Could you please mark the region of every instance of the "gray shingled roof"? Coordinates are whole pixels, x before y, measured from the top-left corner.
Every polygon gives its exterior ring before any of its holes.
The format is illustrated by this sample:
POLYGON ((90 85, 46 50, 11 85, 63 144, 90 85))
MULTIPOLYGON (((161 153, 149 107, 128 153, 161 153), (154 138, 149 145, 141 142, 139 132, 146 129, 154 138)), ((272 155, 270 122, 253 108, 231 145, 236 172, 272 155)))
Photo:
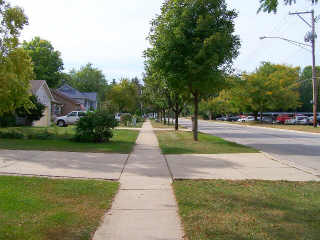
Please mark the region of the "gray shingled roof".
POLYGON ((90 100, 93 101, 97 101, 97 93, 93 92, 81 92, 67 84, 63 84, 58 90, 69 97, 75 99, 81 99, 85 98, 90 100))

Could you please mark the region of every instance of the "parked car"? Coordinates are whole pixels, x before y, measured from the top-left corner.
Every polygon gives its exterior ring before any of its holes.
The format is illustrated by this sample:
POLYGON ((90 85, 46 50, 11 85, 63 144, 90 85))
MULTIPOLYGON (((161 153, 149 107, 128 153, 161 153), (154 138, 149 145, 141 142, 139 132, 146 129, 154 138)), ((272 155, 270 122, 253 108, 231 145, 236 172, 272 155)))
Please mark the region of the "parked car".
POLYGON ((278 116, 276 120, 276 123, 285 124, 286 120, 292 119, 292 117, 286 114, 282 114, 278 116))
POLYGON ((56 118, 55 122, 58 126, 63 127, 71 124, 75 124, 80 118, 81 117, 86 116, 86 112, 82 111, 73 111, 68 114, 64 116, 58 117, 56 118))
POLYGON ((290 119, 285 120, 285 124, 290 125, 305 125, 309 124, 309 118, 306 116, 301 115, 297 115, 297 116, 290 119))
MULTIPOLYGON (((311 116, 307 119, 309 120, 309 124, 312 125, 313 125, 313 116, 311 116)), ((317 119, 318 124, 320 124, 320 114, 319 116, 318 114, 317 119)))
POLYGON ((291 119, 286 119, 284 123, 286 125, 295 125, 296 123, 296 119, 294 118, 289 118, 291 119))
POLYGON ((303 125, 308 125, 309 123, 309 118, 306 116, 296 116, 295 121, 296 119, 296 124, 303 125))
POLYGON ((269 116, 266 116, 262 118, 262 121, 263 123, 272 124, 274 123, 274 121, 273 117, 269 116))
POLYGON ((237 121, 241 118, 238 116, 229 116, 231 117, 227 117, 226 121, 231 121, 229 122, 237 121))
POLYGON ((226 117, 219 117, 215 119, 218 121, 224 121, 224 118, 226 117))
POLYGON ((241 118, 237 121, 242 122, 250 122, 255 121, 255 117, 253 116, 247 116, 249 117, 241 118))

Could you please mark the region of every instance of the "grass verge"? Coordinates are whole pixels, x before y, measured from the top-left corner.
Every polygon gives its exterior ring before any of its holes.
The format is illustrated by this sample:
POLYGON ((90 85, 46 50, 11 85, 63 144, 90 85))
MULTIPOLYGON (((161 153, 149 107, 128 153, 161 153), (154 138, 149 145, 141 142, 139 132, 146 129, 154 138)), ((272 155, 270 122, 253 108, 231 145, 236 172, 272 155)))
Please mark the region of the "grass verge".
MULTIPOLYGON (((72 128, 66 127, 68 128, 61 128, 61 135, 58 134, 55 138, 51 139, 42 140, 36 139, 0 139, 0 149, 23 150, 30 150, 53 151, 85 152, 112 153, 122 153, 127 154, 131 152, 135 144, 136 139, 138 135, 139 131, 129 130, 113 130, 114 135, 110 142, 106 143, 85 143, 77 142, 69 140, 66 136, 72 137, 72 128), (65 130, 68 133, 64 133, 65 130)), ((31 131, 31 128, 28 130, 31 131)))
POLYGON ((315 240, 319 239, 320 233, 320 182, 310 182, 258 181, 251 180, 245 181, 227 181, 223 180, 195 181, 174 181, 174 188, 178 203, 180 215, 182 218, 188 240, 243 240, 247 239, 256 240, 283 240, 285 239, 296 240, 306 239, 311 240, 315 240))
POLYGON ((158 138, 161 150, 162 150, 163 154, 209 154, 232 153, 254 153, 259 152, 252 148, 241 145, 231 142, 225 140, 221 138, 207 134, 199 133, 199 142, 194 142, 192 132, 188 132, 162 131, 155 131, 158 138))
POLYGON ((172 128, 172 129, 174 128, 174 124, 172 124, 166 125, 161 122, 158 122, 154 120, 151 120, 152 127, 155 128, 172 128))
POLYGON ((69 180, 4 176, 0 176, 0 240, 20 240, 24 239, 37 240, 69 240, 73 239, 86 240, 91 239, 102 217, 108 208, 110 208, 112 200, 117 191, 119 183, 114 182, 87 180, 69 180))

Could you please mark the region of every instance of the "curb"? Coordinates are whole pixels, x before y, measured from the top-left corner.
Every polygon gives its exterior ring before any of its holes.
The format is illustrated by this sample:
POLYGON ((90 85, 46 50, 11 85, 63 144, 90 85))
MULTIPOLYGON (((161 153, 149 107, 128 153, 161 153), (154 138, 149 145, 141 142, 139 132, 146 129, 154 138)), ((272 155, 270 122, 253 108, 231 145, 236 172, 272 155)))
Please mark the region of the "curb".
MULTIPOLYGON (((244 125, 234 124, 221 122, 212 122, 214 123, 223 125, 234 126, 246 127, 258 129, 267 129, 279 131, 286 132, 298 133, 303 134, 309 134, 316 135, 320 136, 320 133, 316 133, 301 131, 295 130, 283 129, 267 127, 257 126, 244 125)), ((209 122, 211 121, 204 120, 200 120, 205 122, 209 122)))
POLYGON ((319 172, 318 174, 315 170, 314 170, 310 168, 305 167, 300 165, 287 160, 285 160, 279 159, 273 156, 268 153, 261 151, 260 152, 268 158, 272 160, 288 166, 304 172, 308 174, 310 174, 319 178, 320 178, 319 172))

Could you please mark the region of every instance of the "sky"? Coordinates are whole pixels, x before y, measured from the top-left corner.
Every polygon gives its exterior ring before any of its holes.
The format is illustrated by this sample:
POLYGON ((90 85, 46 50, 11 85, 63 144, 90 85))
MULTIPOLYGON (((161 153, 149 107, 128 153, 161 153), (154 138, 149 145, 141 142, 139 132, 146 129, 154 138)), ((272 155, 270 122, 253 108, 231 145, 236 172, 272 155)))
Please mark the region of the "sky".
MULTIPOLYGON (((73 68, 77 69, 89 62, 98 68, 102 70, 108 80, 137 77, 141 78, 144 68, 143 51, 149 46, 146 38, 149 32, 151 20, 160 12, 160 8, 163 1, 157 0, 119 0, 115 1, 103 0, 8 0, 13 6, 17 5, 23 8, 29 19, 29 25, 25 27, 21 35, 21 40, 29 41, 36 36, 50 41, 56 50, 60 51, 66 72, 73 68)), ((301 11, 315 9, 316 16, 320 15, 320 5, 313 6, 308 0, 299 0, 297 4, 290 7, 281 6, 276 14, 256 13, 259 6, 259 0, 226 0, 229 9, 235 9, 239 15, 235 22, 235 34, 239 35, 241 40, 241 47, 239 56, 234 62, 234 68, 238 72, 246 71, 251 73, 264 61, 303 67, 311 64, 311 53, 285 41, 277 39, 271 39, 259 40, 260 36, 282 37, 297 41, 303 42, 305 33, 310 29, 303 21, 296 16, 288 16, 289 11, 301 11)), ((320 39, 317 39, 316 58, 320 60, 320 39)), ((311 16, 305 15, 306 19, 310 21, 311 16)), ((320 25, 316 24, 316 29, 319 29, 320 25)))

